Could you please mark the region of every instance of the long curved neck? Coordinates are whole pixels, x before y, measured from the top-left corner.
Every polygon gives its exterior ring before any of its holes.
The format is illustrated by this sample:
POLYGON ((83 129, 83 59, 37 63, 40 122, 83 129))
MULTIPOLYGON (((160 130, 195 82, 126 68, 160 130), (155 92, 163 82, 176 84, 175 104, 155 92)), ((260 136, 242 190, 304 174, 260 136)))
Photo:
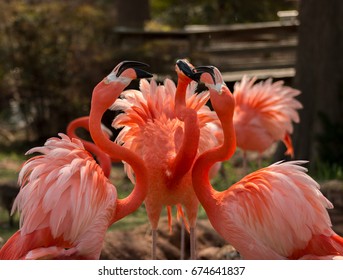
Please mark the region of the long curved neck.
POLYGON ((194 164, 192 174, 192 179, 194 190, 200 202, 206 210, 214 209, 213 205, 217 203, 215 197, 218 192, 212 186, 209 179, 209 172, 211 167, 217 162, 228 160, 234 154, 236 147, 236 138, 232 119, 233 115, 233 108, 228 108, 224 110, 220 109, 216 109, 216 101, 221 102, 217 97, 218 93, 210 91, 212 104, 216 112, 221 123, 224 136, 223 144, 219 146, 207 151, 200 155, 194 164))
POLYGON ((174 160, 173 165, 173 172, 171 181, 174 182, 181 179, 191 168, 194 162, 194 160, 197 154, 199 143, 200 134, 200 130, 198 122, 198 119, 196 111, 192 109, 188 109, 185 113, 186 115, 184 119, 184 128, 183 141, 179 150, 174 160))
POLYGON ((189 171, 192 166, 198 150, 200 134, 200 130, 198 122, 197 112, 194 110, 186 107, 186 93, 187 87, 191 80, 185 77, 179 77, 179 81, 176 89, 175 100, 175 110, 176 116, 180 119, 184 121, 184 128, 183 141, 179 150, 174 160, 173 165, 173 173, 170 181, 173 183, 178 180, 179 180, 189 171))
POLYGON ((71 138, 75 138, 80 140, 84 146, 86 150, 93 154, 96 158, 104 173, 106 177, 109 177, 111 170, 111 161, 110 157, 97 146, 95 144, 80 138, 76 134, 76 129, 79 128, 83 128, 88 131, 89 131, 89 118, 90 117, 86 116, 85 117, 81 117, 71 121, 67 127, 67 135, 71 138))
POLYGON ((185 77, 179 76, 178 78, 178 82, 175 95, 175 111, 178 117, 179 115, 181 110, 185 108, 186 106, 186 95, 187 87, 191 81, 191 80, 185 77))
MULTIPOLYGON (((107 107, 100 105, 92 99, 90 115, 90 132, 94 142, 105 152, 112 157, 119 158, 128 163, 133 168, 136 178, 136 183, 131 193, 125 199, 118 199, 115 213, 112 220, 112 223, 126 216, 136 210, 141 205, 145 198, 147 193, 148 181, 147 170, 143 161, 143 160, 134 153, 127 149, 118 145, 107 138, 101 128, 101 120, 104 113, 107 109, 107 107)), ((111 91, 115 90, 119 93, 112 92, 115 96, 114 100, 120 95, 121 89, 110 89, 111 91)))

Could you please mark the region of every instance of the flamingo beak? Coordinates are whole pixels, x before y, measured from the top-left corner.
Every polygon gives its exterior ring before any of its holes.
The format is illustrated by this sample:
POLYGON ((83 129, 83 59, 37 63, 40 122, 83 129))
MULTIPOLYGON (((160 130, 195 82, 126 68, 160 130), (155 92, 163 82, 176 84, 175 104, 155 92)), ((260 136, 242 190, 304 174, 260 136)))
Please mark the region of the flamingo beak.
POLYGON ((212 78, 214 84, 216 84, 215 74, 214 71, 214 67, 212 66, 200 66, 195 68, 195 70, 198 72, 196 73, 200 73, 199 78, 200 79, 201 74, 206 73, 210 74, 212 78))
POLYGON ((181 71, 188 77, 193 80, 197 82, 201 81, 200 80, 201 73, 197 72, 194 67, 190 67, 192 66, 183 60, 179 59, 180 60, 177 60, 176 64, 181 71))
POLYGON ((122 73, 124 71, 129 68, 131 68, 135 71, 137 78, 150 78, 154 76, 150 73, 146 71, 135 67, 149 67, 149 65, 141 62, 135 61, 123 61, 118 68, 116 76, 119 77, 122 73))

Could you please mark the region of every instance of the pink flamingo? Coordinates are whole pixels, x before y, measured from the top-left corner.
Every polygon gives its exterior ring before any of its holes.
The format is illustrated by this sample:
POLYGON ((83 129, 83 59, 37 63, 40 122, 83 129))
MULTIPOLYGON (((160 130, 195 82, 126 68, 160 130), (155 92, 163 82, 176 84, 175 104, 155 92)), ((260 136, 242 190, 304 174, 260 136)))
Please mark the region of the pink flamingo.
POLYGON ((301 93, 300 91, 283 85, 283 81, 278 81, 273 83, 271 79, 255 84, 256 77, 250 79, 246 76, 243 76, 242 80, 234 85, 234 90, 233 94, 235 99, 236 106, 234 112, 233 121, 236 133, 237 146, 243 150, 243 160, 244 170, 246 167, 246 151, 255 151, 259 153, 259 166, 261 166, 261 154, 275 142, 282 140, 287 148, 285 154, 293 157, 294 152, 290 135, 293 131, 293 127, 292 122, 299 122, 299 116, 297 110, 302 108, 301 103, 294 98, 301 93))
POLYGON ((319 185, 309 176, 305 173, 306 169, 300 165, 303 161, 277 163, 252 173, 248 175, 223 192, 216 191, 210 184, 208 174, 212 165, 218 161, 228 160, 233 154, 236 146, 236 139, 233 118, 235 107, 235 99, 224 83, 221 74, 216 67, 199 67, 198 70, 210 72, 203 73, 200 79, 209 88, 211 102, 221 122, 224 135, 224 141, 222 145, 205 152, 198 157, 194 164, 192 175, 194 190, 200 202, 204 208, 212 225, 219 234, 239 251, 244 259, 322 259, 341 258, 343 254, 343 238, 337 235, 331 228, 331 222, 326 208, 332 208, 332 204, 325 198, 319 190, 319 185))
MULTIPOLYGON (((0 259, 99 259, 103 241, 107 228, 114 222, 126 216, 137 209, 142 203, 146 195, 148 182, 144 162, 130 151, 110 141, 101 128, 101 119, 102 111, 96 113, 96 109, 104 110, 103 106, 111 97, 108 92, 113 90, 113 85, 119 96, 121 86, 128 83, 133 79, 141 77, 151 77, 150 73, 132 67, 145 65, 137 62, 122 62, 97 86, 93 95, 91 115, 94 121, 90 125, 91 132, 96 136, 96 140, 106 146, 104 152, 113 157, 119 157, 131 165, 136 175, 137 183, 129 196, 123 199, 118 199, 116 189, 109 181, 100 167, 78 139, 71 139, 63 134, 59 134, 61 138, 52 138, 47 141, 45 146, 32 149, 28 153, 40 152, 44 155, 34 157, 25 163, 20 173, 19 178, 21 189, 15 202, 14 209, 18 208, 21 213, 21 227, 6 243, 0 250, 0 259), (106 84, 110 78, 112 83, 107 87, 107 93, 102 83, 106 84)), ((96 146, 91 144, 90 150, 96 146)))
POLYGON ((43 154, 29 159, 23 166, 19 175, 19 182, 21 189, 15 201, 12 212, 17 208, 21 212, 20 223, 20 229, 5 243, 0 252, 0 259, 95 259, 99 258, 104 237, 116 207, 117 194, 114 186, 110 184, 100 167, 86 150, 79 140, 70 138, 63 134, 59 134, 60 138, 49 138, 43 147, 37 147, 30 150, 26 154, 38 152, 43 154))
MULTIPOLYGON (((208 123, 218 121, 214 113, 205 105, 209 97, 208 91, 198 95, 194 94, 196 84, 191 82, 191 78, 195 79, 200 74, 193 71, 193 66, 185 60, 178 60, 176 64, 176 70, 178 77, 177 88, 171 80, 166 79, 163 85, 158 86, 154 80, 150 82, 141 79, 140 91, 134 90, 124 91, 119 99, 113 104, 112 109, 125 111, 118 115, 113 124, 115 128, 123 127, 116 141, 140 155, 145 162, 149 173, 149 187, 147 196, 145 200, 146 209, 152 229, 152 258, 156 259, 156 249, 157 229, 161 211, 164 206, 168 206, 169 220, 171 224, 170 206, 177 205, 178 211, 183 217, 182 207, 184 207, 189 222, 191 247, 191 259, 195 258, 195 230, 196 220, 199 203, 193 191, 191 179, 191 168, 198 150, 203 151, 217 144, 217 140, 213 135, 211 128, 208 123)), ((134 180, 130 166, 127 166, 127 171, 130 178, 134 180)))

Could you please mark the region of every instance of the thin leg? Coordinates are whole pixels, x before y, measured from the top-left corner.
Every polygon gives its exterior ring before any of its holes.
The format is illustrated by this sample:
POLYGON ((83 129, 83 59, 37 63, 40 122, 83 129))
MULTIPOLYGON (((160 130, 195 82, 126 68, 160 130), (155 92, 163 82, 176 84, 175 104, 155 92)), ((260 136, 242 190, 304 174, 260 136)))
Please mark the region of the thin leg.
POLYGON ((183 260, 185 259, 185 227, 183 219, 181 219, 181 227, 180 234, 181 232, 180 248, 180 259, 183 260))
POLYGON ((152 229, 152 259, 155 260, 157 259, 157 253, 156 255, 157 247, 157 229, 152 229))
POLYGON ((190 227, 190 258, 191 260, 195 260, 196 258, 196 240, 195 227, 190 227))

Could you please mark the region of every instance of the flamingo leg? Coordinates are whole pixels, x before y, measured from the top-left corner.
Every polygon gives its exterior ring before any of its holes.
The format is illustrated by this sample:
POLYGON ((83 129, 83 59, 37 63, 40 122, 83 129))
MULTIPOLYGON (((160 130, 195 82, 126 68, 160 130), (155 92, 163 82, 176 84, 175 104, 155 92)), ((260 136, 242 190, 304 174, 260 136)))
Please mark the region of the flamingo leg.
POLYGON ((195 227, 190 227, 190 258, 191 260, 195 260, 196 258, 196 240, 195 227))
POLYGON ((152 229, 152 259, 155 260, 157 259, 157 229, 152 229))
POLYGON ((184 260, 185 258, 185 225, 183 219, 181 219, 181 229, 180 231, 181 235, 180 239, 181 237, 180 244, 180 260, 184 260))

